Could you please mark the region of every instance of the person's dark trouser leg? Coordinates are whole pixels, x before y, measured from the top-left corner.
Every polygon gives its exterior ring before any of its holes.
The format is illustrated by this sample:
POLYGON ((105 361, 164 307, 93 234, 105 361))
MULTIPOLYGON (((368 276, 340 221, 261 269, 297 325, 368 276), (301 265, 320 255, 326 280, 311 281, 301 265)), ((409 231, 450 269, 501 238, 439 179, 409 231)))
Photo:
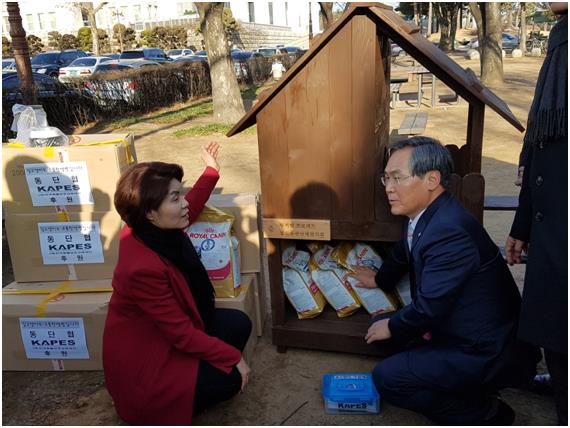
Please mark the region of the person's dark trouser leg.
MULTIPOLYGON (((227 374, 211 365, 205 361, 201 361, 199 367, 194 400, 194 414, 198 414, 206 408, 212 405, 229 399, 239 392, 241 388, 241 376, 238 370, 234 367, 231 372, 227 374)), ((252 326, 251 322, 245 313, 237 310, 227 309, 216 309, 212 329, 213 335, 242 351, 244 349, 251 332, 252 326)))
POLYGON ((408 409, 423 414, 435 422, 442 425, 452 425, 479 424, 492 411, 493 402, 490 396, 483 392, 467 394, 453 391, 436 390, 434 386, 426 383, 414 375, 409 366, 408 359, 409 352, 402 352, 384 360, 377 365, 373 372, 374 382, 383 399, 396 406, 408 409))
POLYGON ((546 363, 550 374, 554 390, 559 424, 564 426, 569 424, 568 423, 568 354, 555 352, 546 349, 544 350, 546 363))

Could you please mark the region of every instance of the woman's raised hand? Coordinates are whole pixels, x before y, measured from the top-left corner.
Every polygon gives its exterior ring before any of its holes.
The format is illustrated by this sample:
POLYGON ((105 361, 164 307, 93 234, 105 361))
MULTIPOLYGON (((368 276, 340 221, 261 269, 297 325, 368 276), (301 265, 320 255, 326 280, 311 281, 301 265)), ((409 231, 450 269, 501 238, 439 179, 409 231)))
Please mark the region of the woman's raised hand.
POLYGON ((218 154, 222 147, 216 142, 210 142, 202 146, 201 151, 201 155, 205 165, 213 168, 219 172, 220 167, 217 161, 218 154))

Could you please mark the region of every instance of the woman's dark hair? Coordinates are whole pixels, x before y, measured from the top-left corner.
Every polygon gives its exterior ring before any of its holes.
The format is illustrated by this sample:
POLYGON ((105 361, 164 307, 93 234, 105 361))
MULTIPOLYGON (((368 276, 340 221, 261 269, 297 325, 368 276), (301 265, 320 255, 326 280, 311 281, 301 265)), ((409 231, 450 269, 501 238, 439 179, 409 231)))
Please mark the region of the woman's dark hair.
POLYGON ((160 162, 144 162, 132 166, 126 171, 122 175, 118 182, 114 198, 115 208, 124 222, 131 228, 136 229, 142 225, 147 220, 146 216, 150 211, 158 209, 168 194, 171 181, 175 179, 181 182, 183 177, 183 170, 180 165, 160 162))
POLYGON ((390 157, 395 151, 410 147, 412 148, 412 152, 409 165, 410 173, 414 176, 424 177, 427 172, 432 171, 439 171, 441 176, 441 183, 444 188, 448 188, 453 170, 453 161, 450 152, 437 140, 429 137, 419 136, 403 140, 393 144, 389 148, 390 157))

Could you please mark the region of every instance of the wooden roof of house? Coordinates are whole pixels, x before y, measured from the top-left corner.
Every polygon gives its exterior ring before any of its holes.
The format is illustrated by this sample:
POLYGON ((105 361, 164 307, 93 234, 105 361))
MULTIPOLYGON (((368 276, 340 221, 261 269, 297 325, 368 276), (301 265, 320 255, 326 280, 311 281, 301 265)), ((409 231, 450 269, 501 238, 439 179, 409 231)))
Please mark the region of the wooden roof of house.
POLYGON ((449 87, 456 92, 469 103, 481 103, 490 107, 496 112, 520 131, 524 131, 524 127, 510 110, 506 103, 485 86, 481 84, 471 69, 464 69, 433 44, 420 34, 420 29, 415 25, 405 21, 388 6, 378 3, 354 3, 316 42, 284 75, 272 88, 259 95, 257 103, 239 121, 227 134, 228 137, 240 132, 256 123, 257 114, 300 72, 343 27, 353 16, 365 14, 377 24, 378 28, 449 87))

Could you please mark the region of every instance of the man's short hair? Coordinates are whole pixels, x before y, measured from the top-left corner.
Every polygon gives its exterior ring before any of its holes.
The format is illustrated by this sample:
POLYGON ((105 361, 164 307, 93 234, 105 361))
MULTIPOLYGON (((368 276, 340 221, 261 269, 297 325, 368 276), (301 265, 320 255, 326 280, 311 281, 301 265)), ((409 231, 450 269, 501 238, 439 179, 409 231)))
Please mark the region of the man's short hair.
POLYGON ((424 177, 427 172, 432 171, 439 171, 441 176, 441 183, 444 188, 448 188, 453 170, 453 161, 450 152, 437 140, 429 137, 419 136, 397 142, 389 147, 389 156, 391 156, 394 152, 408 147, 412 148, 409 167, 410 173, 414 176, 424 177))

